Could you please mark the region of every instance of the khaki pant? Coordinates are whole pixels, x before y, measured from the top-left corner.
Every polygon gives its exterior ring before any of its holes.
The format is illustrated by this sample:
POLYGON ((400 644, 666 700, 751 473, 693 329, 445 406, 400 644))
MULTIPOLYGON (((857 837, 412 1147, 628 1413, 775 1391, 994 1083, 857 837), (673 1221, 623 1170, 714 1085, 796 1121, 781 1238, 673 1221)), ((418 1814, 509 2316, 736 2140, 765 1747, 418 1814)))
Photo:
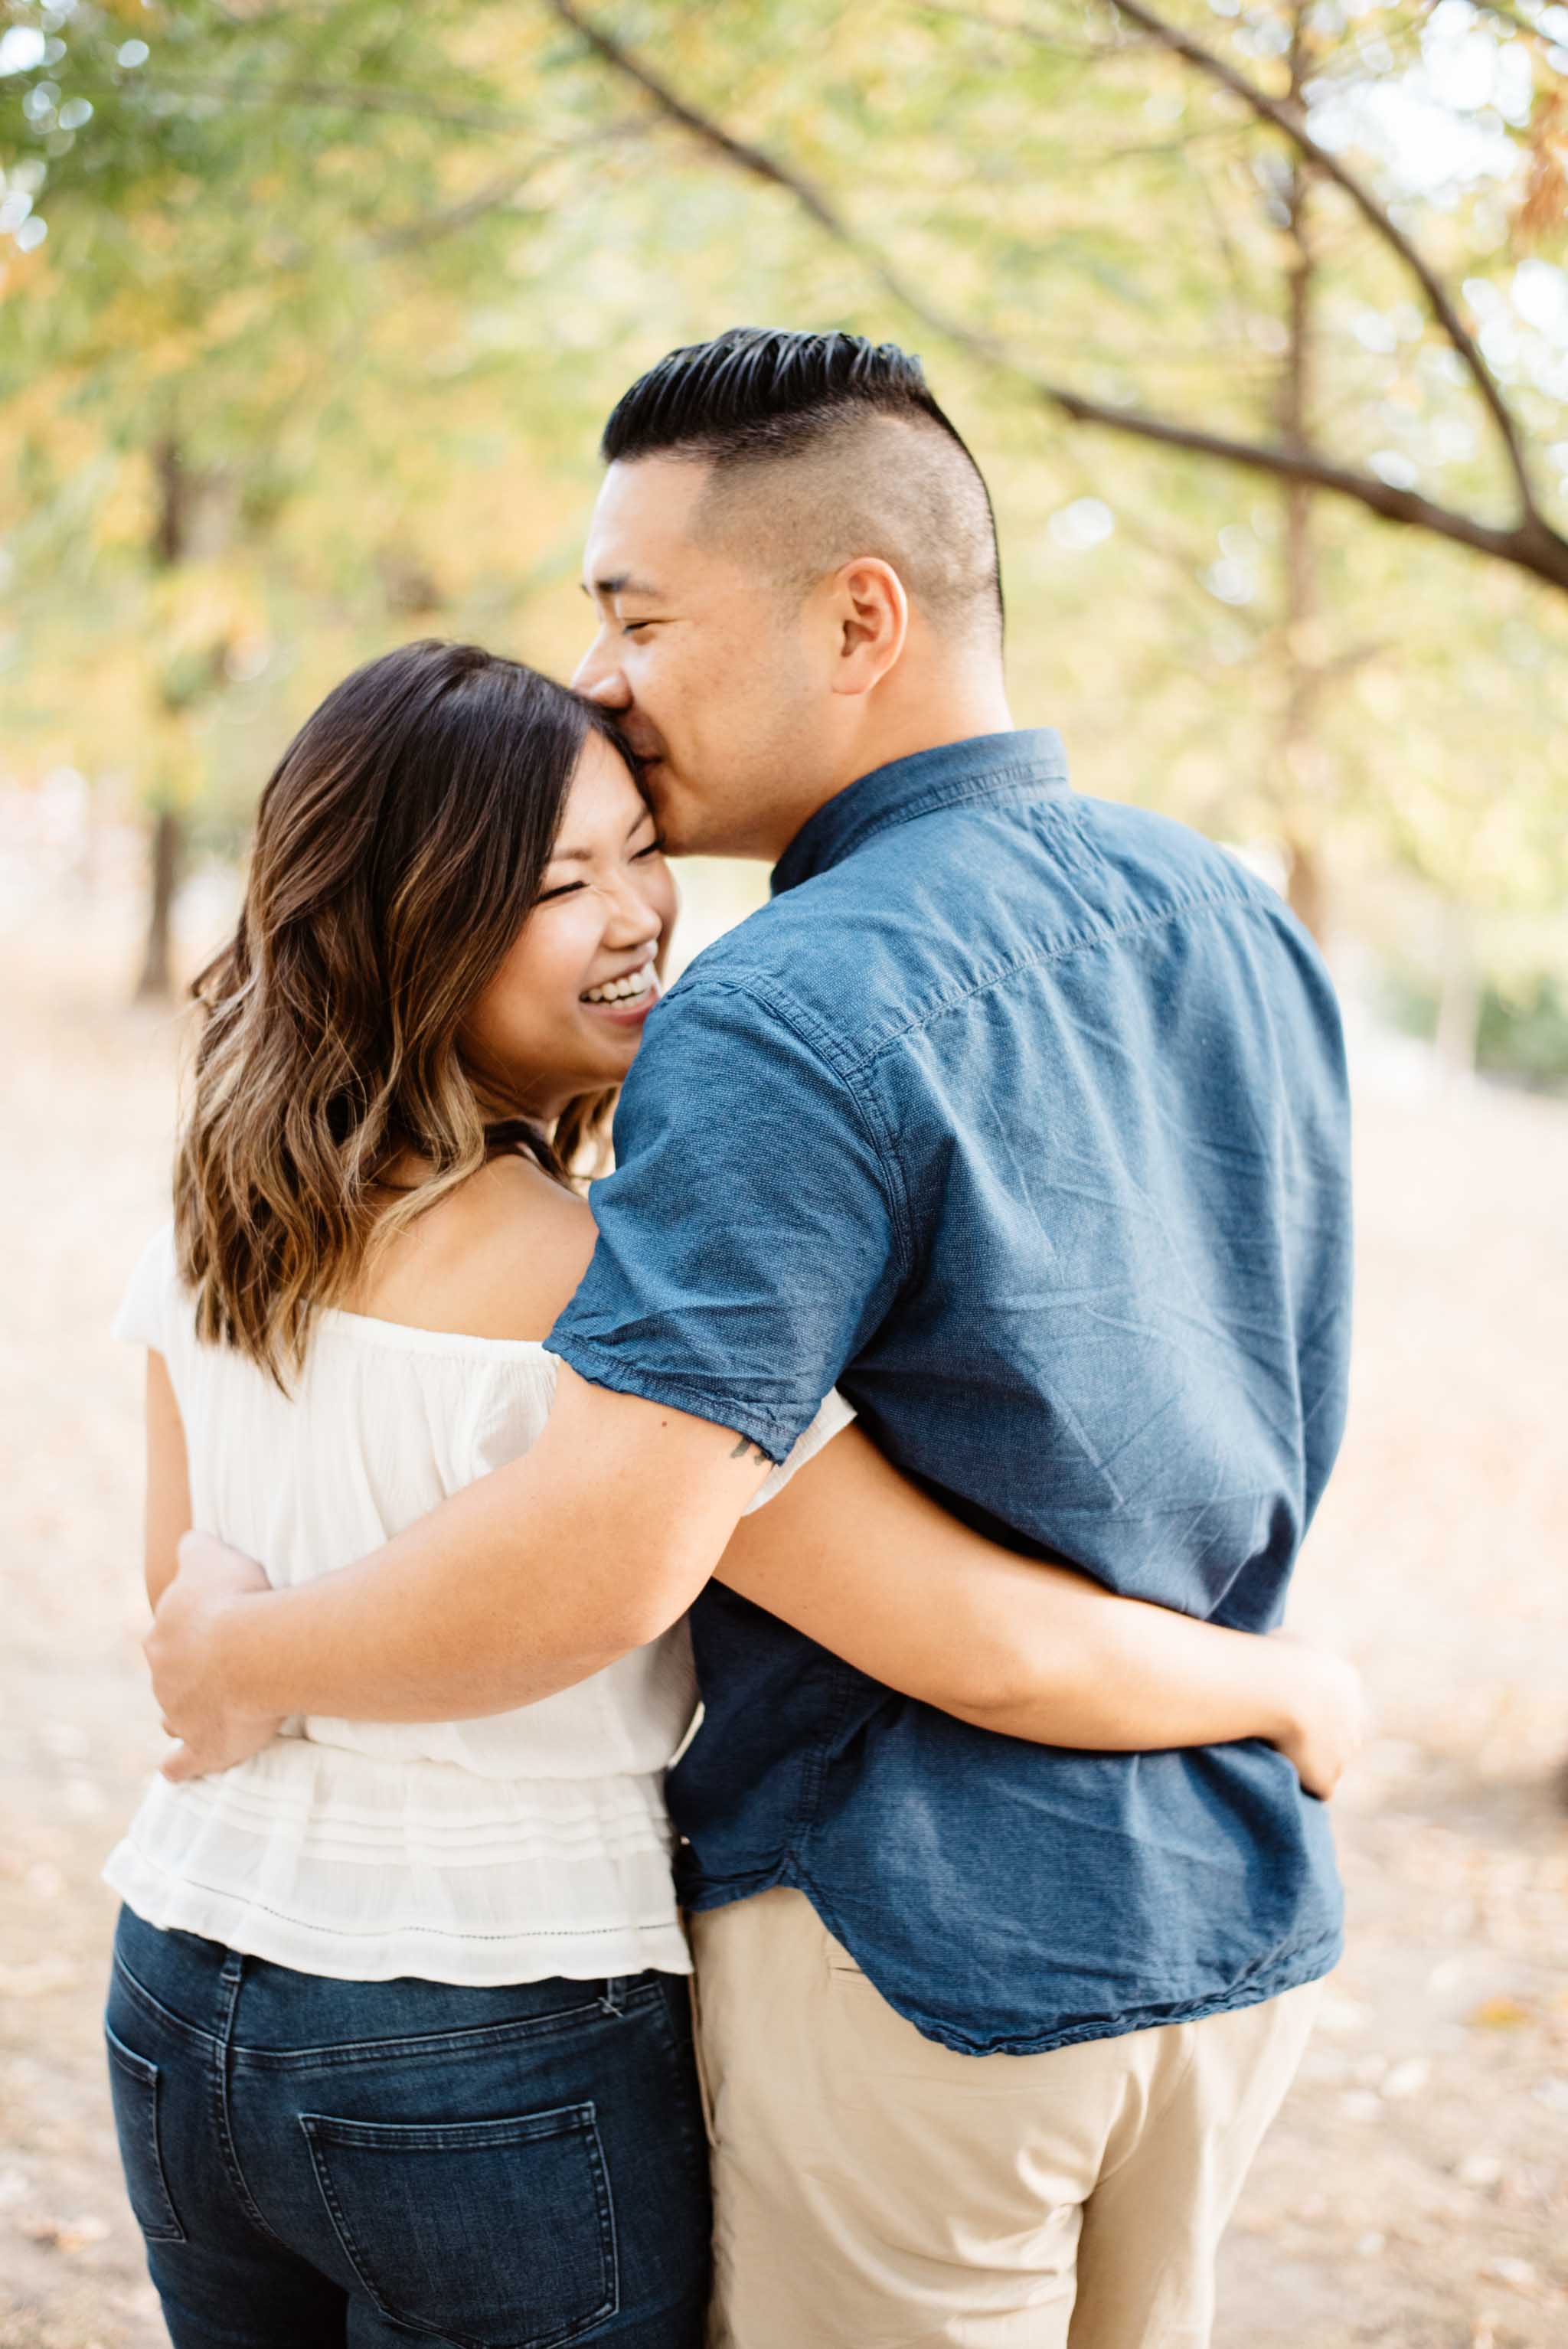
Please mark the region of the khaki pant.
POLYGON ((1204 2349, 1212 2325, 1214 2253, 1247 2169, 1295 2071, 1311 2026, 1316 1984, 1240 2011, 1029 2056, 963 2056, 929 2041, 886 2003, 797 1891, 779 1889, 694 1919, 700 2044, 713 2142, 716 2200, 716 2349, 1204 2349))

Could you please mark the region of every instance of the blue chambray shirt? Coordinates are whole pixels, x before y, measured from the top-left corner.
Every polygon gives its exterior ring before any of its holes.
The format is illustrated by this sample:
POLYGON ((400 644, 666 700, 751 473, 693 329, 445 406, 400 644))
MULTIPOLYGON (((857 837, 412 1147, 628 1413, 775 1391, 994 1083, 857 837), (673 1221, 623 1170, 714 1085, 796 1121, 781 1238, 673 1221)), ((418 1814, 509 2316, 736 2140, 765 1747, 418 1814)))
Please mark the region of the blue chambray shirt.
MULTIPOLYGON (((1346 1082, 1337 1009, 1318 954, 1279 898, 1223 852, 1174 822, 1070 792, 1057 737, 1044 730, 968 740, 882 767, 823 806, 782 858, 770 904, 700 956, 651 1018, 614 1123, 619 1168, 593 1193, 600 1238, 587 1276, 548 1342, 586 1379, 716 1420, 781 1458, 836 1382, 883 1450, 964 1518, 1027 1553, 1061 1555, 1114 1589, 1258 1632, 1279 1623, 1291 1568, 1337 1450, 1345 1414, 1351 1268, 1346 1082)), ((1326 1972, 1340 1950, 1341 1900, 1326 1813, 1264 1743, 1137 1755, 1073 1754, 988 1733, 888 1691, 753 1606, 712 1585, 692 1614, 706 1720, 669 1783, 687 1905, 709 1909, 781 1883, 799 1888, 886 1999, 931 2037, 961 2052, 1033 2051, 1249 2004, 1326 1972)))

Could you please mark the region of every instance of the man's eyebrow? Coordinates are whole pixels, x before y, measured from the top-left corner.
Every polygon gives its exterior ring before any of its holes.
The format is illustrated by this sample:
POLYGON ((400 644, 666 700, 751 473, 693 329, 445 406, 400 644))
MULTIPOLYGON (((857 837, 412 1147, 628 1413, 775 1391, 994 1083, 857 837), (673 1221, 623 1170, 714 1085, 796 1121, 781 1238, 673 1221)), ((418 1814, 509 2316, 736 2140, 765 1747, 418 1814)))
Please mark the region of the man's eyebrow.
MULTIPOLYGON (((559 848, 552 850, 548 862, 552 864, 563 862, 591 862, 593 851, 584 848, 559 848)), ((653 810, 645 805, 627 831, 625 837, 629 842, 645 823, 653 819, 653 810)))
POLYGON ((628 572, 599 576, 591 588, 584 581, 582 590, 585 595, 611 599, 624 594, 657 597, 659 590, 650 583, 638 579, 628 572))

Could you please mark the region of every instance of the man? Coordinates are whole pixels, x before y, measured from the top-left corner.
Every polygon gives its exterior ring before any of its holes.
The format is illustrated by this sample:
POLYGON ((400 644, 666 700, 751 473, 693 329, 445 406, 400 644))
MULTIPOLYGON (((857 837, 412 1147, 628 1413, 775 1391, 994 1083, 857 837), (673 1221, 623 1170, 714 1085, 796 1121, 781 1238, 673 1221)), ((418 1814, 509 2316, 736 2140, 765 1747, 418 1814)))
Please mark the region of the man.
POLYGON ((963 1516, 1030 1554, 1062 1554, 1115 1588, 1253 1630, 1270 1628, 1340 1438, 1345 1400, 1349 1261, 1345 1069, 1328 980, 1285 907, 1231 859, 1174 823, 1070 792, 1055 735, 1010 730, 995 530, 982 478, 911 358, 852 337, 740 331, 666 358, 611 416, 584 576, 599 624, 578 682, 625 716, 671 848, 776 859, 772 904, 700 957, 652 1020, 616 1118, 618 1172, 594 1192, 598 1249, 550 1343, 568 1366, 545 1438, 361 1566, 298 1591, 236 1599, 210 1573, 174 1591, 150 1647, 167 1714, 205 1767, 244 1751, 278 1711, 428 1718, 525 1702, 661 1630, 690 1604, 707 1718, 671 1786, 697 1946, 704 2054, 715 2110, 719 2331, 744 2349, 871 2349, 874 2343, 1187 2349, 1208 2339, 1216 2240, 1305 2041, 1312 1991, 1339 1951, 1340 1903, 1326 1817, 1277 1753, 1252 1744, 1133 1758, 1038 1750, 898 1699, 707 1579, 752 1488, 838 1382, 889 1455, 963 1516))

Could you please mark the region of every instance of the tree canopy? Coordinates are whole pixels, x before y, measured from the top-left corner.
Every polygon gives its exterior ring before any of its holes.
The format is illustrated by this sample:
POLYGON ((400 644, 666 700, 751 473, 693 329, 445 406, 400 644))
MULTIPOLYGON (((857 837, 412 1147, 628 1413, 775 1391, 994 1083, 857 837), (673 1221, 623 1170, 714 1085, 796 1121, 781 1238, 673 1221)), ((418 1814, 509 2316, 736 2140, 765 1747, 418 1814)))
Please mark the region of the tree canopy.
POLYGON ((0 19, 0 530, 8 559, 3 698, 15 753, 134 771, 144 799, 235 831, 286 730, 351 659, 407 632, 474 633, 563 667, 580 628, 571 591, 599 419, 630 375, 664 349, 741 319, 845 326, 916 344, 992 478, 1002 519, 1018 714, 1061 724, 1086 787, 1153 801, 1221 833, 1360 870, 1398 867, 1478 908, 1543 909, 1561 893, 1568 551, 1568 8, 1273 0, 750 0, 697 12, 667 0, 191 1, 10 0, 0 19))

